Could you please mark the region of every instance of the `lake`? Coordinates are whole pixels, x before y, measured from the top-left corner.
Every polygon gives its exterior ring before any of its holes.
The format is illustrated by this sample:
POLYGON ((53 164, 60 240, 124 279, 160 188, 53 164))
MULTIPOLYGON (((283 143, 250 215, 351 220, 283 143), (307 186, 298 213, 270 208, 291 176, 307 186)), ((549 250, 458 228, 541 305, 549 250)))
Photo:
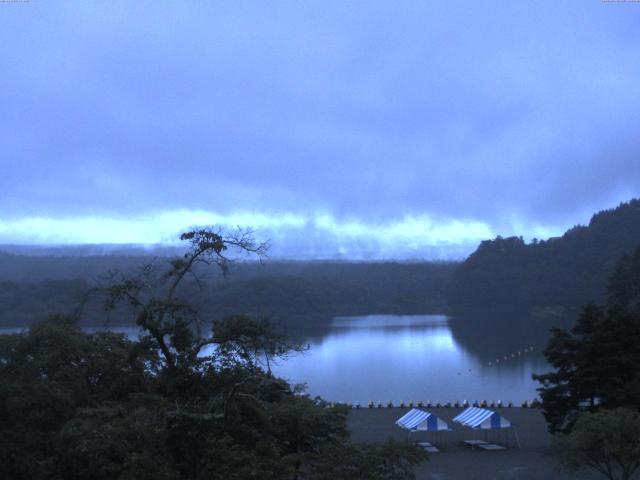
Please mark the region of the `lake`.
POLYGON ((469 337, 468 329, 455 328, 457 323, 442 315, 401 316, 397 315, 370 315, 370 316, 334 318, 317 336, 301 336, 309 345, 309 351, 279 364, 273 371, 295 383, 307 382, 309 393, 331 400, 365 404, 370 401, 394 402, 425 401, 437 402, 487 400, 520 402, 536 398, 538 384, 531 379, 531 373, 543 373, 549 369, 540 352, 544 343, 540 336, 532 336, 524 329, 513 328, 503 335, 478 325, 476 342, 470 341, 465 345, 463 338, 469 337))
MULTIPOLYGON (((518 403, 536 398, 538 384, 531 379, 531 373, 543 373, 549 369, 540 353, 546 342, 546 329, 533 327, 530 319, 500 317, 484 319, 476 315, 469 318, 449 318, 443 315, 369 315, 354 317, 340 317, 329 320, 319 327, 303 330, 295 330, 287 332, 310 347, 308 351, 280 362, 273 368, 274 372, 294 383, 306 383, 310 394, 319 395, 328 400, 365 404, 370 401, 379 402, 421 401, 442 402, 485 400, 518 403)), ((124 333, 135 339, 138 333, 135 327, 116 327, 112 329, 124 333)), ((5 333, 20 329, 1 329, 5 333)))

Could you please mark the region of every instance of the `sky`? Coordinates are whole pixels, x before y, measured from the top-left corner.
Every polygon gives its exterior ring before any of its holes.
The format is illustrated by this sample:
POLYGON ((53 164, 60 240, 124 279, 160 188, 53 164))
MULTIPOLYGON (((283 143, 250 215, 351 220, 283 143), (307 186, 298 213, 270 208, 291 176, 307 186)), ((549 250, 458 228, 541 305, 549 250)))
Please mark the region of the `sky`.
POLYGON ((0 244, 172 243, 185 228, 205 224, 252 227, 259 239, 269 239, 273 255, 298 258, 411 259, 463 258, 483 239, 520 234, 526 239, 555 237, 576 224, 586 224, 594 212, 640 195, 640 2, 568 1, 329 1, 56 1, 33 1, 0 3, 0 244))

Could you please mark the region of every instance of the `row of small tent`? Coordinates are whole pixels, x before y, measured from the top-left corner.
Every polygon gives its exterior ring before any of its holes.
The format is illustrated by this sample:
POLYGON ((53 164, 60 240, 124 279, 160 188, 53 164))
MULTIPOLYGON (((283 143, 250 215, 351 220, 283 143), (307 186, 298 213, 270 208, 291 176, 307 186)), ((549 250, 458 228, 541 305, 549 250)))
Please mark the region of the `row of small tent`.
MULTIPOLYGON (((487 430, 509 428, 513 426, 511 422, 496 412, 486 409, 478 407, 469 407, 457 416, 453 418, 453 422, 460 423, 461 425, 475 429, 487 430)), ((407 430, 414 431, 449 431, 451 430, 446 422, 430 412, 414 408, 397 420, 396 425, 407 430)))

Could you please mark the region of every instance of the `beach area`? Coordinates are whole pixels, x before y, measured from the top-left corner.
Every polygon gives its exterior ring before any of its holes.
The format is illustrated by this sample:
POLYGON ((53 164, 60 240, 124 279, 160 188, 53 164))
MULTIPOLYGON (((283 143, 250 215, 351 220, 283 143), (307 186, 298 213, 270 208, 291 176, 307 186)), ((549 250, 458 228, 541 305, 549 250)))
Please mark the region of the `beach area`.
POLYGON ((430 460, 416 467, 416 478, 420 480, 460 480, 464 479, 493 480, 521 479, 526 480, 543 480, 597 479, 602 477, 595 472, 583 471, 572 474, 559 471, 557 456, 553 449, 552 437, 547 430, 547 425, 540 409, 513 407, 492 409, 512 422, 516 430, 515 434, 511 429, 477 432, 451 421, 463 408, 427 408, 423 409, 443 419, 453 431, 447 432, 408 432, 396 426, 395 421, 410 410, 409 408, 364 408, 354 409, 348 413, 348 426, 353 442, 379 443, 391 438, 398 441, 427 441, 437 446, 441 452, 428 455, 430 460), (468 447, 462 441, 470 439, 480 439, 505 446, 507 450, 495 451, 485 451, 468 447))

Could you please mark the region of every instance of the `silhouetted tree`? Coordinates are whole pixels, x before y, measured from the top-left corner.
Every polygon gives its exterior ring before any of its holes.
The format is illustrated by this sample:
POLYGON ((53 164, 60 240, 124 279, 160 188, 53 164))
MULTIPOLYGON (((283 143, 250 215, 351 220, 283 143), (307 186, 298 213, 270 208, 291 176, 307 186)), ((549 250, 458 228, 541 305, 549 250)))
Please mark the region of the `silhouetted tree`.
POLYGON ((270 372, 271 359, 283 357, 297 347, 282 336, 270 322, 236 314, 210 323, 199 317, 199 312, 180 295, 184 279, 198 274, 195 264, 216 265, 226 273, 231 257, 227 256, 231 248, 259 255, 265 250, 245 232, 231 237, 205 228, 181 236, 192 246, 182 257, 172 261, 167 271, 148 263, 132 274, 114 274, 105 288, 109 309, 123 303, 130 306, 142 333, 137 341, 109 332, 85 333, 77 326, 76 318, 55 317, 20 334, 0 336, 0 477, 12 480, 78 478, 107 479, 270 479, 315 478, 332 468, 338 471, 367 472, 365 479, 413 479, 412 466, 427 457, 413 446, 356 446, 349 443, 346 427, 346 406, 330 406, 319 398, 313 399, 270 372), (353 455, 331 455, 351 451, 353 455))
POLYGON ((633 311, 640 312, 640 248, 637 248, 633 254, 625 255, 618 263, 614 271, 609 280, 607 300, 608 304, 615 307, 629 311, 633 311))
POLYGON ((623 257, 616 269, 609 286, 608 297, 611 303, 604 307, 590 306, 584 308, 574 327, 569 330, 554 329, 545 352, 546 357, 555 370, 546 374, 533 376, 543 385, 539 389, 545 415, 552 431, 569 431, 578 413, 582 410, 594 411, 600 408, 628 407, 637 409, 640 404, 640 313, 628 299, 635 298, 638 294, 631 283, 620 281, 620 271, 626 277, 634 278, 640 265, 636 260, 640 250, 631 257, 623 257))

